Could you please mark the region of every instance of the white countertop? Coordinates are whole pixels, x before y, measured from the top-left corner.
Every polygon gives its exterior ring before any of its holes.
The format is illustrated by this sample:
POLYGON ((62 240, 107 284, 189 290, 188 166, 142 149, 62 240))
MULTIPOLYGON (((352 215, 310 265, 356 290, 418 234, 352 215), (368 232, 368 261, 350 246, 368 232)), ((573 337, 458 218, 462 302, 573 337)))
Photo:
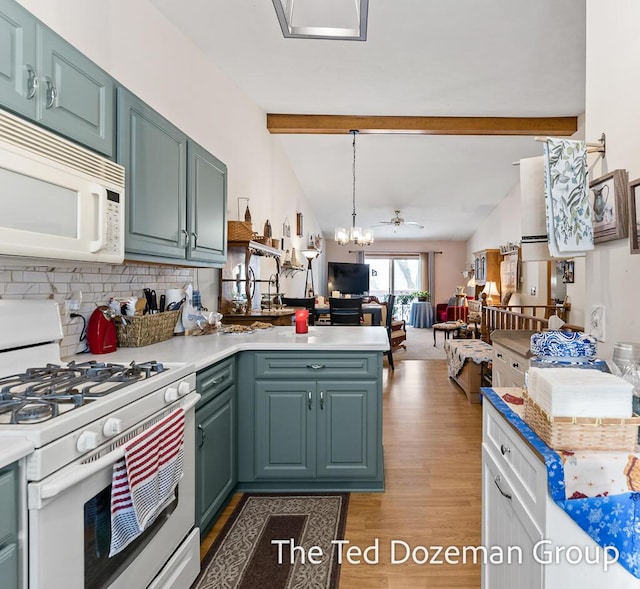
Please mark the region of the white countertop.
POLYGON ((2 446, 0 450, 0 469, 20 459, 29 454, 34 450, 34 446, 32 442, 26 439, 14 438, 16 439, 6 439, 2 441, 2 446))
POLYGON ((101 361, 126 363, 131 361, 142 362, 152 360, 166 363, 173 362, 184 362, 193 363, 197 371, 241 351, 273 350, 290 351, 384 351, 390 349, 386 328, 379 326, 311 326, 307 335, 297 335, 293 326, 275 327, 265 330, 256 330, 252 332, 232 334, 216 333, 200 336, 175 336, 161 343, 141 347, 121 348, 112 353, 99 355, 82 354, 65 360, 83 360, 93 359, 101 361))

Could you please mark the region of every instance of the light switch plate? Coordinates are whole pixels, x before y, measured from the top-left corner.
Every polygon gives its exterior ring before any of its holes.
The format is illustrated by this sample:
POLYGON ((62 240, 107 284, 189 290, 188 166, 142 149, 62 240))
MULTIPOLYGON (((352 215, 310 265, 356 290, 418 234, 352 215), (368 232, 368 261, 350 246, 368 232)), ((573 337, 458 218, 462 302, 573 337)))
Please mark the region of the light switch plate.
POLYGON ((537 288, 535 286, 531 286, 533 287, 530 287, 530 292, 531 296, 535 296, 537 292, 537 288))
POLYGON ((600 342, 605 342, 605 309, 604 305, 594 305, 591 307, 590 324, 590 334, 600 342))

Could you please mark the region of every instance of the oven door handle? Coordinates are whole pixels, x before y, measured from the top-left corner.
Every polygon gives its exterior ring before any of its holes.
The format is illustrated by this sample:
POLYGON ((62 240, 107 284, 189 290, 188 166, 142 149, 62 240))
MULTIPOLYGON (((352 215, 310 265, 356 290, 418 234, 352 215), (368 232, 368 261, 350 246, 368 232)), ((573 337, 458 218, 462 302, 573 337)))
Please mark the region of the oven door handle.
MULTIPOLYGON (((33 483, 28 486, 28 501, 30 509, 42 509, 45 500, 53 498, 106 468, 114 464, 124 456, 124 445, 115 449, 99 459, 88 463, 71 465, 58 474, 50 476, 45 483, 33 483)), ((189 394, 189 400, 181 406, 187 413, 194 408, 200 398, 199 394, 189 394)))

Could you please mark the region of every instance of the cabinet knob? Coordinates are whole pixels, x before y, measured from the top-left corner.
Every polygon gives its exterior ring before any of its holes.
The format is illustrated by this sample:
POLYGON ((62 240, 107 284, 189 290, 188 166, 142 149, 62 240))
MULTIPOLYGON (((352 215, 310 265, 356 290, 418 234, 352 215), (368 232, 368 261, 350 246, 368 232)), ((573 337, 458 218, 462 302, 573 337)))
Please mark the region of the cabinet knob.
POLYGON ((196 232, 192 232, 191 237, 192 235, 193 240, 193 244, 192 247, 195 248, 197 247, 197 242, 198 236, 196 232))
POLYGON ((308 393, 308 409, 311 410, 312 408, 312 393, 310 390, 308 393))
POLYGON ((197 428, 200 433, 201 438, 200 440, 199 447, 203 447, 206 437, 206 433, 203 427, 199 424, 198 423, 197 428))
POLYGON ((503 354, 499 352, 496 352, 496 357, 499 358, 503 358, 503 354))
POLYGON ((513 368, 517 368, 519 367, 519 363, 515 362, 513 362, 512 365, 513 368))
POLYGON ((509 453, 510 453, 511 449, 503 444, 500 447, 501 452, 503 456, 504 456, 509 453))
POLYGON ((180 247, 186 247, 189 238, 189 234, 187 230, 186 229, 182 229, 180 230, 181 236, 179 239, 180 243, 179 244, 180 247), (182 238, 184 238, 184 243, 182 239, 182 238))
POLYGON ((26 98, 29 100, 33 99, 37 91, 39 86, 39 82, 37 74, 34 68, 30 64, 26 64, 25 66, 27 73, 27 91, 26 98))
POLYGON ((46 84, 46 95, 45 108, 48 109, 52 108, 54 106, 57 96, 57 89, 54 82, 50 77, 46 76, 44 79, 46 84))
POLYGON ((323 364, 307 364, 307 368, 311 368, 313 370, 318 370, 323 368, 326 366, 323 364))
POLYGON ((320 391, 320 409, 323 410, 324 408, 324 392, 322 391, 320 391))

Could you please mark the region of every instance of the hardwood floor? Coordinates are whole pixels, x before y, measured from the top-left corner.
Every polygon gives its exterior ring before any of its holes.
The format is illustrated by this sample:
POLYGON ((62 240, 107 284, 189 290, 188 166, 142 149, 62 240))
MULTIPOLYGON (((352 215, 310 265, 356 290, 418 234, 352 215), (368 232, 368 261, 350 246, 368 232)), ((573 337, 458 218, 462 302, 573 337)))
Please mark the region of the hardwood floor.
MULTIPOLYGON (((400 560, 406 555, 401 540, 416 550, 416 561, 425 556, 420 547, 425 547, 433 558, 433 546, 449 547, 478 546, 480 542, 481 504, 481 405, 469 405, 461 389, 447 378, 446 360, 423 361, 411 360, 396 363, 396 371, 390 373, 385 367, 384 407, 385 493, 351 493, 345 537, 351 545, 364 549, 379 541, 379 559, 377 564, 342 564, 339 589, 437 589, 441 588, 478 589, 480 585, 480 564, 418 564, 410 561, 395 564, 391 562, 391 542, 396 541, 395 558, 400 560)), ((200 547, 203 556, 239 499, 236 495, 200 547)))

